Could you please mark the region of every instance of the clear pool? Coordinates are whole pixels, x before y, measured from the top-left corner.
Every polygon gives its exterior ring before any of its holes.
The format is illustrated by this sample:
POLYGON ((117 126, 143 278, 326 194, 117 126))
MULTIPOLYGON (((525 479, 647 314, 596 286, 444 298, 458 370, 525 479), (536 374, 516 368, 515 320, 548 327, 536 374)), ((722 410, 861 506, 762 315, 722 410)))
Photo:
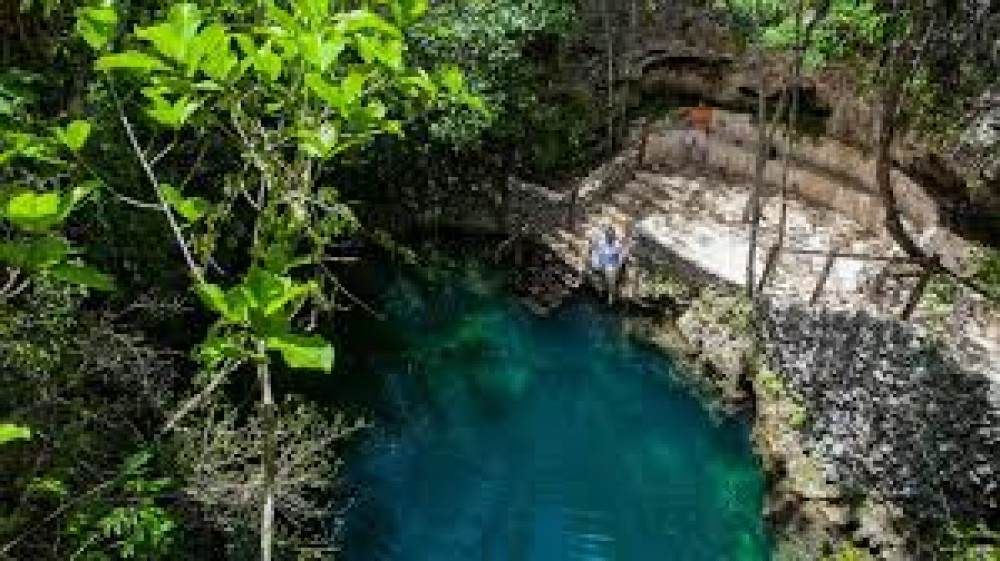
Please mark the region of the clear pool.
POLYGON ((350 561, 760 560, 768 558, 768 540, 762 518, 763 476, 750 448, 747 426, 737 421, 717 422, 670 375, 675 366, 669 359, 624 337, 614 317, 585 301, 574 303, 547 320, 534 318, 487 281, 474 275, 461 282, 428 286, 402 280, 393 284, 388 296, 389 318, 366 333, 364 359, 351 366, 353 376, 366 375, 378 381, 366 406, 374 426, 348 456, 344 477, 351 496, 341 531, 342 557, 350 561))

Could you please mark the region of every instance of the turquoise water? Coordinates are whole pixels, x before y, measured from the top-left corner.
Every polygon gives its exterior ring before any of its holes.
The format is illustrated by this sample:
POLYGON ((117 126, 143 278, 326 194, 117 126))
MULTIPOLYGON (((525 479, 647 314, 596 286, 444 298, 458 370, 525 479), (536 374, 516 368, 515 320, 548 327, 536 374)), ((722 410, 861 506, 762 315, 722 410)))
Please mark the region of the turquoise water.
POLYGON ((717 424, 690 394, 671 380, 672 361, 625 338, 614 319, 587 302, 576 302, 545 321, 533 317, 474 273, 467 281, 431 287, 399 280, 388 293, 389 319, 367 334, 369 351, 352 369, 378 378, 368 407, 374 426, 350 455, 344 472, 351 497, 342 530, 343 558, 352 561, 396 560, 400 561, 725 560, 764 560, 769 552, 761 515, 763 476, 750 450, 747 427, 735 421, 717 424))

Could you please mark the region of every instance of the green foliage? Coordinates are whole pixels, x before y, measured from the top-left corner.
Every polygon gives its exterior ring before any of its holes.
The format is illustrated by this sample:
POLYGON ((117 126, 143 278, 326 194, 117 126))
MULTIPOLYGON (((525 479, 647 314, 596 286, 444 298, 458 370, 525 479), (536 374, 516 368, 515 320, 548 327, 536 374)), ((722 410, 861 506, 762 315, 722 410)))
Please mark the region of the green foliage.
POLYGON ((209 364, 215 364, 225 358, 251 357, 255 351, 252 340, 264 338, 268 348, 279 352, 288 366, 293 368, 320 369, 328 372, 332 369, 334 352, 332 346, 319 336, 304 336, 291 333, 288 319, 303 304, 305 299, 317 292, 318 286, 315 282, 299 283, 291 278, 260 269, 253 269, 240 284, 225 290, 216 285, 204 283, 197 287, 197 292, 207 307, 222 317, 213 329, 213 336, 202 346, 201 355, 209 364))
MULTIPOLYGON (((60 283, 47 276, 35 277, 19 300, 0 303, 0 368, 5 374, 4 392, 0 392, 0 412, 18 411, 17 424, 29 426, 37 446, 25 446, 0 453, 0 471, 11 476, 5 480, 5 497, 22 497, 16 501, 0 501, 0 544, 21 537, 17 547, 5 553, 13 559, 67 559, 79 554, 81 559, 122 558, 123 542, 130 539, 127 527, 117 537, 109 526, 106 537, 96 523, 114 508, 140 510, 143 498, 129 488, 129 480, 162 480, 162 469, 139 456, 128 462, 122 457, 146 436, 136 429, 154 422, 162 413, 150 405, 167 400, 162 378, 157 375, 164 367, 155 351, 138 340, 136 332, 117 332, 85 313, 82 304, 85 291, 73 284, 60 283), (51 524, 43 521, 60 507, 62 515, 51 524), (71 527, 88 531, 82 534, 70 533, 71 527)), ((170 518, 178 519, 175 500, 164 501, 160 492, 153 507, 171 510, 170 518)), ((132 558, 170 558, 162 554, 168 547, 132 558)))
POLYGON ((92 182, 87 182, 76 186, 67 192, 52 191, 46 192, 37 192, 27 189, 19 189, 6 192, 0 201, 0 216, 15 226, 31 232, 37 232, 49 230, 65 221, 69 215, 94 189, 96 184, 92 182))
POLYGON ((203 219, 211 209, 210 204, 206 199, 199 197, 186 197, 182 195, 178 189, 168 184, 163 184, 161 187, 161 192, 165 201, 183 218, 189 222, 197 222, 203 219))
POLYGON ((9 423, 0 423, 0 445, 1 445, 20 440, 28 440, 32 437, 32 433, 30 429, 26 427, 9 423))
POLYGON ((719 6, 728 9, 740 27, 750 38, 759 37, 766 48, 780 52, 792 52, 800 43, 804 43, 803 60, 806 69, 818 69, 829 63, 864 56, 872 51, 875 46, 886 39, 888 16, 873 0, 803 0, 801 21, 798 14, 798 3, 781 0, 720 0, 719 6), (821 18, 814 25, 807 44, 805 34, 807 28, 815 18, 821 18), (818 7, 823 4, 828 4, 825 12, 820 12, 818 7))
POLYGON ((122 468, 124 476, 114 490, 119 493, 121 504, 115 506, 98 503, 91 503, 80 509, 71 517, 67 532, 79 545, 76 551, 79 558, 89 560, 126 559, 142 559, 159 558, 169 551, 176 537, 178 526, 177 518, 168 510, 157 504, 158 500, 174 483, 168 479, 150 479, 148 475, 151 455, 147 453, 139 453, 128 458, 122 468))
POLYGON ((57 128, 55 131, 55 137, 73 152, 79 152, 84 146, 90 135, 91 130, 91 126, 89 122, 85 120, 77 120, 70 123, 64 128, 57 128))
MULTIPOLYGON (((455 61, 465 74, 468 88, 483 98, 486 110, 471 111, 459 104, 450 105, 430 123, 430 131, 438 139, 461 144, 469 142, 491 129, 501 134, 512 134, 522 124, 512 117, 522 118, 540 105, 538 95, 543 83, 537 79, 538 65, 524 54, 529 42, 545 37, 566 34, 572 27, 576 8, 572 2, 561 0, 502 0, 493 2, 457 0, 448 0, 436 4, 428 14, 426 21, 414 29, 420 59, 455 61)), ((533 123, 524 123, 525 130, 531 130, 533 123)), ((519 138, 523 143, 523 133, 519 138)))
POLYGON ((865 561, 873 559, 871 553, 849 542, 844 542, 832 553, 823 556, 823 561, 865 561))
POLYGON ((304 369, 317 369, 331 372, 334 361, 334 348, 321 337, 317 336, 306 336, 290 334, 271 335, 266 339, 268 348, 279 352, 287 365, 293 368, 304 369))
MULTIPOLYGON (((147 457, 122 465, 122 454, 156 436, 184 393, 201 389, 196 366, 246 369, 276 359, 291 369, 333 370, 335 347, 304 316, 335 311, 340 245, 362 227, 342 190, 349 181, 339 173, 376 139, 416 132, 420 145, 431 135, 442 145, 476 137, 493 125, 513 139, 526 128, 553 124, 552 100, 535 96, 540 65, 521 64, 533 39, 570 27, 571 2, 511 0, 501 2, 392 0, 345 5, 321 0, 173 2, 82 0, 34 0, 24 3, 27 44, 3 46, 34 72, 0 71, 0 257, 19 297, 0 302, 0 366, 17 379, 0 397, 5 417, 25 423, 46 444, 44 457, 27 445, 0 459, 5 472, 20 474, 13 489, 26 498, 16 513, 0 504, 0 538, 32 531, 15 552, 24 558, 197 558, 177 552, 186 533, 198 534, 201 512, 180 532, 185 503, 147 457), (150 308, 164 300, 184 310, 190 302, 190 279, 210 316, 189 311, 182 317, 150 308), (142 343, 136 326, 156 313, 166 317, 152 332, 159 345, 171 345, 169 355, 142 343), (180 358, 210 325, 196 352, 200 364, 180 358), (65 502, 82 499, 36 530, 35 526, 65 502), (92 496, 86 494, 115 473, 125 474, 92 496), (158 261, 144 257, 155 248, 169 247, 158 261), (528 123, 500 116, 535 114, 528 123)), ((415 261, 417 256, 377 228, 367 235, 415 261)), ((549 143, 557 151, 564 126, 579 120, 564 116, 547 130, 549 143)), ((264 428, 243 410, 235 422, 248 424, 247 441, 259 440, 264 428)), ((257 502, 260 486, 256 482, 243 502, 257 502)), ((260 462, 238 467, 257 474, 260 462)), ((301 448, 313 446, 306 433, 301 448)))
MULTIPOLYGON (((0 161, 24 166, 46 182, 55 180, 58 187, 39 191, 35 186, 13 185, 0 188, 0 220, 10 228, 7 238, 0 240, 0 262, 38 274, 47 274, 62 281, 100 289, 111 289, 111 277, 77 262, 70 263, 70 257, 79 254, 58 231, 64 227, 70 215, 101 187, 101 182, 78 165, 59 158, 61 150, 75 155, 84 149, 93 127, 87 120, 74 120, 62 127, 51 127, 50 134, 43 136, 30 131, 11 128, 0 128, 0 161)), ((25 119, 15 112, 11 115, 16 123, 22 123, 25 119)))
POLYGON ((77 19, 76 32, 92 49, 97 50, 103 49, 113 37, 118 21, 117 13, 113 7, 107 6, 89 6, 77 8, 76 13, 77 19))
POLYGON ((768 402, 774 404, 779 404, 790 426, 797 428, 804 428, 808 419, 805 407, 799 397, 789 390, 782 380, 779 374, 760 364, 756 369, 754 379, 756 391, 766 397, 768 402))
POLYGON ((34 102, 36 97, 31 86, 39 80, 37 76, 16 68, 8 68, 0 72, 0 123, 22 115, 29 106, 34 102))
POLYGON ((48 269, 48 274, 53 278, 65 282, 97 290, 109 291, 114 289, 114 280, 111 276, 101 272, 91 266, 65 263, 59 263, 48 269))
MULTIPOLYGON (((131 49, 99 57, 95 68, 108 73, 125 71, 139 81, 147 115, 162 128, 234 131, 265 190, 261 191, 251 267, 240 283, 227 289, 199 280, 196 290, 206 306, 220 316, 198 354, 211 366, 225 359, 258 358, 259 341, 278 353, 290 367, 332 370, 334 348, 320 336, 293 333, 292 318, 310 296, 319 296, 319 280, 297 281, 287 274, 291 269, 319 262, 329 240, 353 228, 353 221, 337 209, 332 191, 316 190, 314 175, 301 172, 301 159, 320 162, 368 142, 378 134, 401 132, 401 122, 413 112, 443 102, 479 106, 479 100, 467 91, 462 72, 448 65, 432 72, 406 65, 407 46, 400 25, 409 25, 428 9, 425 1, 388 2, 392 21, 369 9, 331 13, 328 1, 300 0, 288 3, 266 2, 263 20, 252 20, 249 25, 234 25, 227 17, 227 6, 208 13, 192 3, 172 4, 162 21, 138 28, 126 41, 131 49), (262 147, 262 135, 270 146, 297 146, 299 160, 289 162, 283 150, 262 147), (278 112, 290 121, 277 129, 270 123, 278 112), (306 239, 313 247, 302 253, 306 239), (313 208, 327 212, 318 217, 313 208)), ((159 188, 162 199, 189 224, 203 220, 213 207, 206 198, 186 196, 166 182, 159 188)))
POLYGON ((995 561, 1000 560, 1000 532, 991 529, 985 524, 952 523, 945 530, 944 542, 941 548, 942 558, 952 561, 995 561))
POLYGON ((995 301, 1000 301, 1000 249, 987 249, 984 252, 976 271, 975 276, 976 280, 980 282, 984 288, 992 297, 995 301))

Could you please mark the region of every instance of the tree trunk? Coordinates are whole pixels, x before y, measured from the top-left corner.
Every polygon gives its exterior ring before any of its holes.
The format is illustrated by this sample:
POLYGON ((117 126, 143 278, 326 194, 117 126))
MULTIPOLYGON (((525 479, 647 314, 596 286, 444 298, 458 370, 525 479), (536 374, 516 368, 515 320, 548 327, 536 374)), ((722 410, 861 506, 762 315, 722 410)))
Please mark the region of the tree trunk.
POLYGON ((905 320, 909 320, 921 300, 928 285, 933 276, 932 272, 929 268, 925 268, 922 272, 917 284, 910 294, 908 301, 901 314, 901 319, 905 320))
POLYGON ((791 103, 791 107, 788 120, 788 142, 783 158, 783 169, 780 196, 780 210, 778 228, 778 237, 769 254, 757 289, 758 293, 762 293, 768 282, 770 277, 776 269, 779 258, 785 242, 787 223, 789 165, 798 142, 797 121, 799 106, 799 84, 801 75, 805 42, 809 38, 801 39, 798 35, 802 25, 803 13, 803 0, 798 0, 796 14, 796 54, 793 62, 791 103))
POLYGON ((834 245, 830 250, 819 277, 809 300, 809 305, 815 305, 819 300, 823 293, 826 283, 831 272, 836 259, 838 248, 834 245))
POLYGON ((274 528, 274 484, 276 473, 276 424, 275 406, 269 372, 269 365, 266 359, 266 343, 262 340, 257 342, 258 361, 257 370, 262 396, 261 411, 262 415, 261 428, 263 433, 262 470, 262 480, 263 500, 261 511, 260 538, 261 561, 271 561, 272 557, 274 528))
POLYGON ((758 138, 753 187, 750 197, 750 235, 747 262, 747 272, 746 279, 748 296, 752 301, 756 295, 755 287, 756 279, 756 258, 761 211, 761 198, 764 185, 767 159, 767 125, 766 114, 767 104, 765 91, 766 83, 763 48, 758 33, 755 37, 755 44, 754 48, 758 67, 758 103, 757 114, 758 138))
MULTIPOLYGON (((876 186, 884 208, 885 216, 885 225, 890 235, 908 255, 918 260, 924 260, 924 253, 911 238, 903 225, 891 179, 892 163, 891 148, 895 137, 896 117, 902 83, 901 79, 893 77, 881 90, 878 108, 878 128, 876 138, 875 163, 876 186)), ((895 69, 890 69, 890 74, 897 73, 895 69)))
POLYGON ((604 0, 602 4, 603 24, 606 42, 607 68, 607 114, 608 142, 610 154, 613 154, 616 146, 615 139, 615 117, 614 94, 614 47, 609 0, 604 0))

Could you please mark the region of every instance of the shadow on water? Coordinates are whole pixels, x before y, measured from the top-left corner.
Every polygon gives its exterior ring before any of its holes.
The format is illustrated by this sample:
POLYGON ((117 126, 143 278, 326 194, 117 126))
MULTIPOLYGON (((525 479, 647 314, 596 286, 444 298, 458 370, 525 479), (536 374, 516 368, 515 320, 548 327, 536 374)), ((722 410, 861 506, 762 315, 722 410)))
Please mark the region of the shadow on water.
POLYGON ((345 483, 351 499, 340 538, 347 561, 400 560, 406 561, 616 559, 758 560, 767 558, 768 542, 761 514, 763 476, 750 448, 747 427, 739 422, 715 423, 695 399, 671 381, 671 361, 626 339, 614 318, 585 301, 577 302, 546 320, 535 319, 504 295, 496 278, 468 266, 451 281, 430 284, 400 277, 386 284, 380 300, 388 319, 352 322, 350 338, 340 345, 352 351, 335 380, 324 382, 343 404, 358 403, 375 426, 360 437, 345 466, 345 483))

